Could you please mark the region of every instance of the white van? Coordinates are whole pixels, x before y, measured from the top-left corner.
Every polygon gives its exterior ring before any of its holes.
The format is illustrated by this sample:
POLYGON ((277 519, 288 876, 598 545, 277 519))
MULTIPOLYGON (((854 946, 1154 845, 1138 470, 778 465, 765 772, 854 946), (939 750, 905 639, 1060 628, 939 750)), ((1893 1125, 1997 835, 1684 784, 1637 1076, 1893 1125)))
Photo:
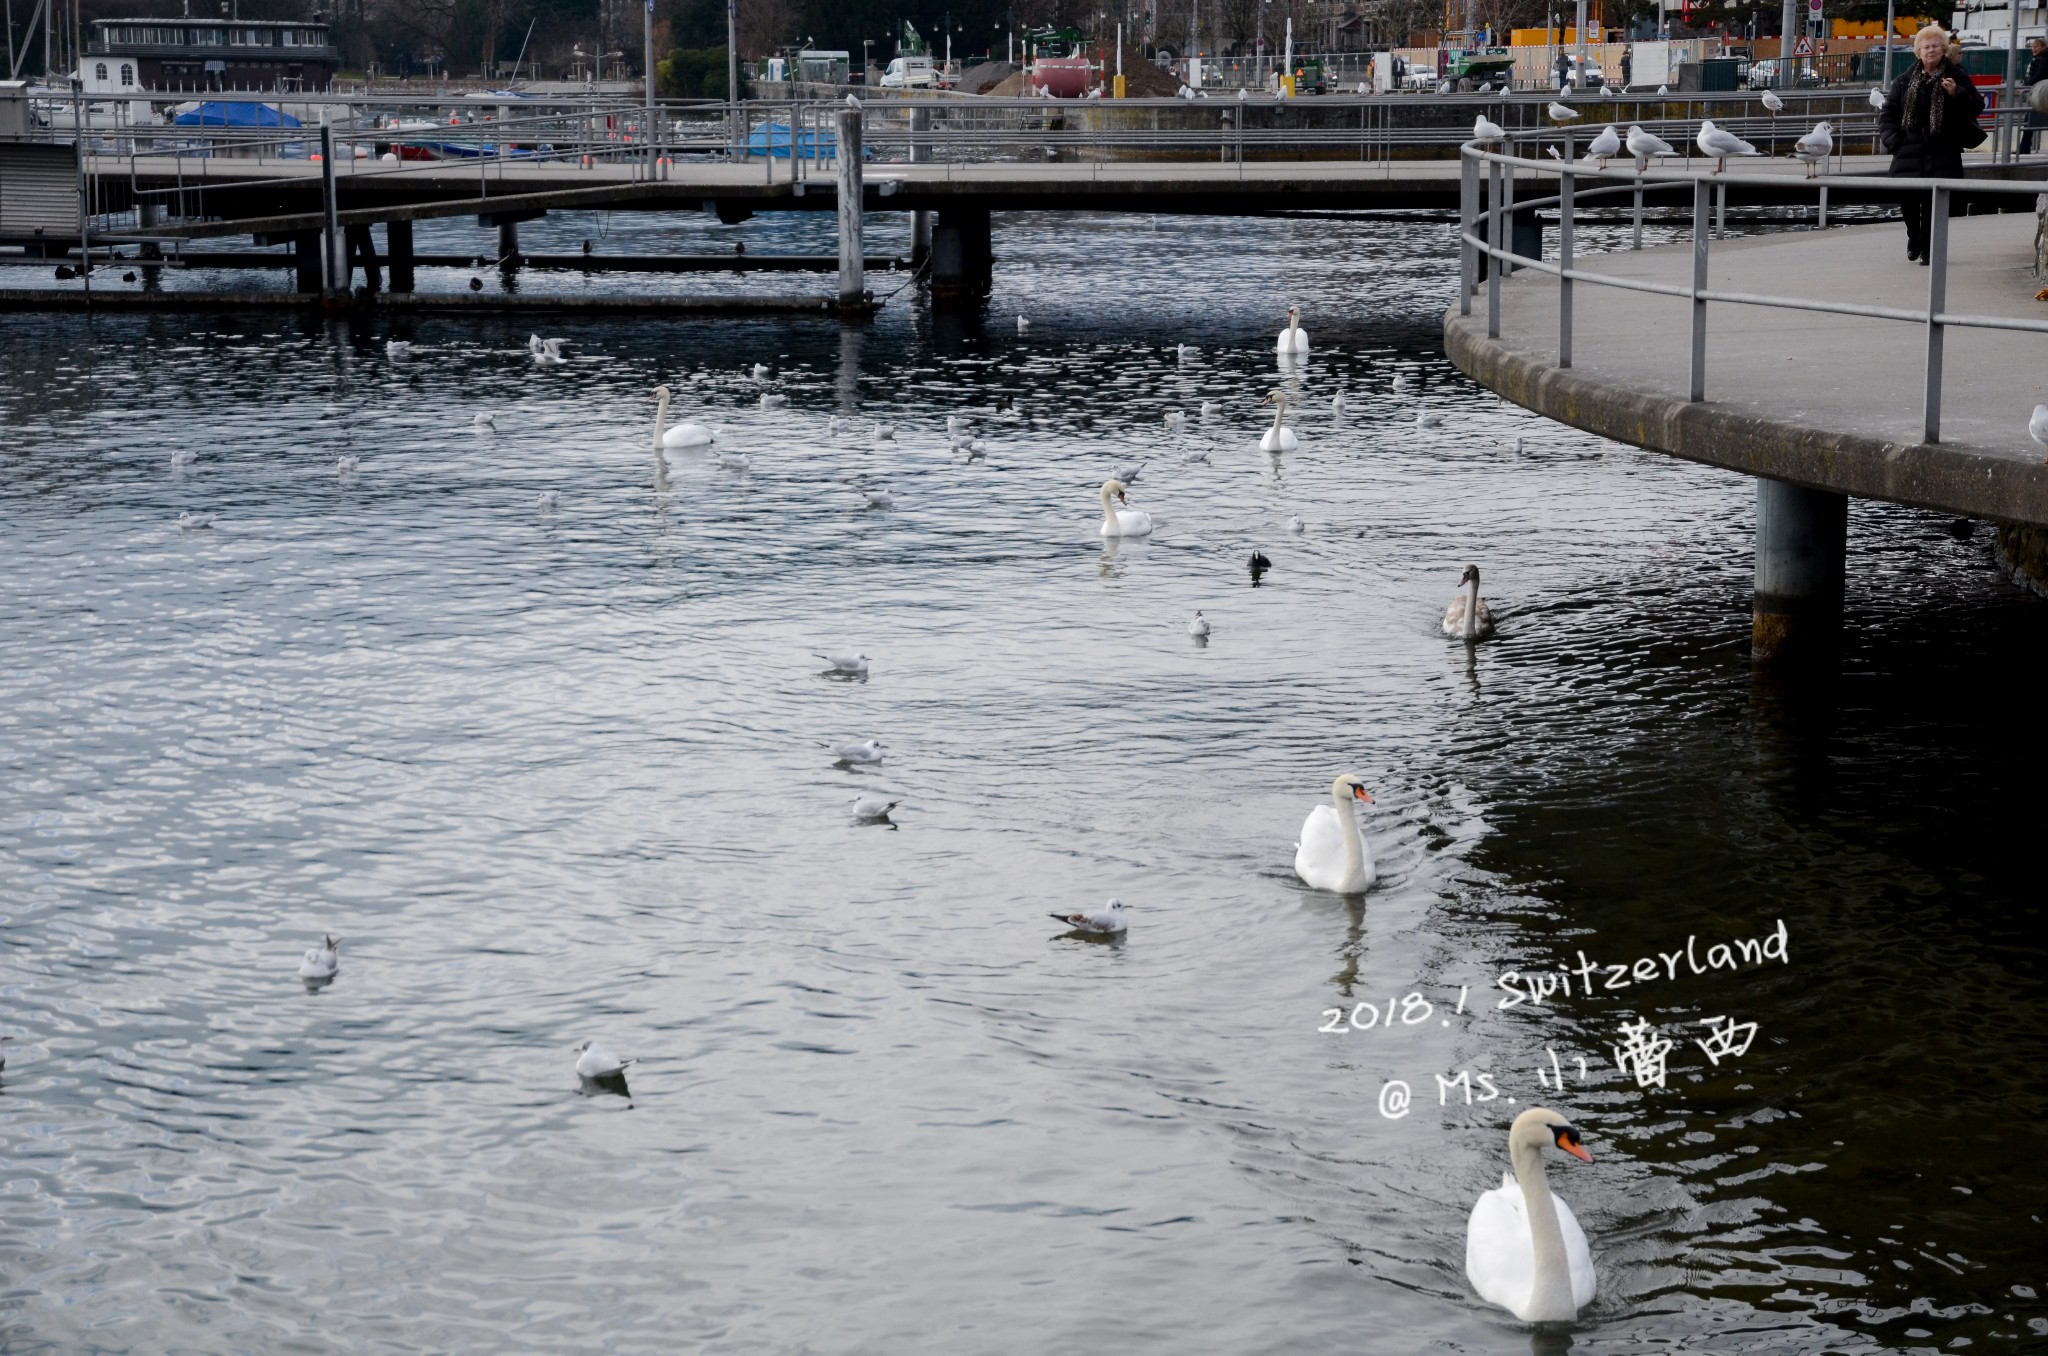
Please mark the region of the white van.
POLYGON ((893 58, 879 82, 881 88, 922 88, 936 85, 937 77, 930 57, 913 56, 893 58))

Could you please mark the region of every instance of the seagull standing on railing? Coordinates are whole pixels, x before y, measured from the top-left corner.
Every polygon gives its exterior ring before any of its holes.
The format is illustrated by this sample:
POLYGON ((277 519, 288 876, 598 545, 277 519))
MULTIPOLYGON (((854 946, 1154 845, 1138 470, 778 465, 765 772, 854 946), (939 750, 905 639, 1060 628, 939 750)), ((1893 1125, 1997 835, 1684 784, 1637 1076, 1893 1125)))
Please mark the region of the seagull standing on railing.
POLYGON ((1785 104, 1782 98, 1774 91, 1767 88, 1762 93, 1762 103, 1774 117, 1785 110, 1785 104))
POLYGON ((1609 160, 1621 152, 1621 141, 1613 125, 1609 125, 1586 147, 1586 157, 1599 162, 1601 168, 1605 169, 1609 160))
POLYGON ((1886 96, 1884 90, 1877 88, 1872 88, 1868 95, 1868 102, 1873 109, 1882 111, 1886 103, 1886 96))
POLYGON ((1823 165, 1834 150, 1830 123, 1823 121, 1816 125, 1812 131, 1795 143, 1793 156, 1807 164, 1807 177, 1814 177, 1819 167, 1823 165))
POLYGON ((1704 119, 1696 138, 1696 144, 1705 156, 1716 159, 1716 175, 1724 171, 1726 159, 1731 156, 1755 156, 1759 154, 1754 146, 1729 132, 1716 126, 1711 119, 1704 119))
POLYGON ((1475 120, 1473 131, 1473 141, 1484 143, 1505 141, 1507 135, 1506 131, 1481 113, 1475 120))
POLYGON ((1575 121, 1581 116, 1578 111, 1556 101, 1552 101, 1547 107, 1546 111, 1549 117, 1561 123, 1575 121))
POLYGON ((1639 176, 1643 173, 1650 158, 1657 156, 1671 156, 1677 153, 1673 147, 1660 138, 1643 130, 1639 125, 1631 124, 1626 135, 1625 145, 1630 155, 1635 159, 1639 176))

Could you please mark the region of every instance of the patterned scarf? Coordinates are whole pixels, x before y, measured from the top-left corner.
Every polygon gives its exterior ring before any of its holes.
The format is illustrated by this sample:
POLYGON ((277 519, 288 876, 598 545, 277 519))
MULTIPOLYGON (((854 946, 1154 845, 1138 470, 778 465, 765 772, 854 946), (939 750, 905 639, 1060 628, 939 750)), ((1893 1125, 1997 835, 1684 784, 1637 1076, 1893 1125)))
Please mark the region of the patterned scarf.
POLYGON ((1930 137, 1938 136, 1941 130, 1946 98, 1940 88, 1940 81, 1948 75, 1947 62, 1941 71, 1930 73, 1922 63, 1914 67, 1907 87, 1902 122, 1905 130, 1918 132, 1930 137))

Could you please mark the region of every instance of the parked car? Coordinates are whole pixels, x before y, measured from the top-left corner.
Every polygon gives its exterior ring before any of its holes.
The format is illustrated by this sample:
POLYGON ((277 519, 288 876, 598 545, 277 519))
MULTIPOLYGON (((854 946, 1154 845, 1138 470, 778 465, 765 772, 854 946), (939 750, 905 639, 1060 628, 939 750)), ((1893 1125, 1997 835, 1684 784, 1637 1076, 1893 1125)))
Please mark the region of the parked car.
MULTIPOLYGON (((1774 88, 1779 85, 1779 58, 1770 58, 1757 61, 1750 67, 1747 82, 1752 89, 1774 88)), ((1819 87, 1822 83, 1821 78, 1809 61, 1801 59, 1796 78, 1799 87, 1819 87)))

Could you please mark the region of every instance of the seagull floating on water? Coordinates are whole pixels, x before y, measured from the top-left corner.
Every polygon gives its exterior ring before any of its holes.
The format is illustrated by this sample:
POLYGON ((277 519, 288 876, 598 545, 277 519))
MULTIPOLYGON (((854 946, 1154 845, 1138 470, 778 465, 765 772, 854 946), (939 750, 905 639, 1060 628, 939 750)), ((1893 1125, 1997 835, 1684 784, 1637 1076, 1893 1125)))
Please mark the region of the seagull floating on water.
POLYGON ((891 811, 902 803, 901 799, 891 800, 880 796, 865 795, 855 798, 853 804, 853 813, 857 819, 867 822, 888 821, 891 811))
POLYGON ((1406 394, 1412 389, 1411 384, 1406 376, 1401 374, 1397 374, 1392 378, 1391 390, 1397 394, 1406 394))
POLYGON ((759 407, 765 409, 784 407, 788 405, 789 399, 787 395, 779 393, 763 393, 759 398, 759 407))
POLYGON ((756 363, 751 367, 751 376, 754 381, 763 381, 768 377, 770 370, 766 364, 756 363))
POLYGON ((386 349, 387 357, 395 360, 410 356, 414 348, 412 342, 396 339, 387 340, 386 349))
POLYGON ((1200 350, 1192 345, 1180 344, 1175 349, 1177 361, 1181 363, 1186 363, 1199 355, 1200 350))
POLYGON ((815 652, 815 657, 826 660, 832 670, 839 673, 864 675, 869 672, 870 658, 862 654, 847 656, 836 656, 815 652))
POLYGON ((871 489, 863 492, 865 497, 866 507, 870 509, 887 509, 895 507, 892 493, 886 489, 871 489))
POLYGON ((838 415, 828 417, 828 436, 836 436, 843 432, 848 425, 848 421, 843 417, 838 415))
POLYGON ((485 429, 496 432, 495 414, 486 412, 475 415, 472 421, 472 427, 478 429, 485 429))
POLYGON ((196 463, 197 455, 195 450, 181 448, 174 451, 171 457, 171 465, 175 467, 188 466, 196 463))
POLYGON ((337 458, 336 469, 338 474, 349 474, 357 471, 359 466, 359 457, 354 454, 343 454, 337 458))
POLYGON ((1199 407, 1199 413, 1202 418, 1209 418, 1214 416, 1220 411, 1217 402, 1209 400, 1204 400, 1199 407))
POLYGON ((1297 513, 1289 517, 1288 530, 1295 534, 1303 534, 1306 530, 1306 523, 1297 513))
POLYGON ((1206 450, 1195 450, 1183 454, 1182 461, 1186 464, 1208 463, 1210 459, 1209 454, 1206 450))
POLYGON ((1164 415, 1163 422, 1167 431, 1176 432, 1183 429, 1185 422, 1185 414, 1180 411, 1169 411, 1164 415))
POLYGON ((297 973, 300 978, 312 980, 332 980, 338 973, 339 960, 338 949, 342 938, 323 935, 323 942, 321 946, 307 950, 300 961, 297 973))
POLYGON ((1125 906, 1120 899, 1112 898, 1102 909, 1065 913, 1052 913, 1052 917, 1069 925, 1073 930, 1098 935, 1116 935, 1126 931, 1125 906))
POLYGON ((1430 411, 1418 411, 1415 421, 1416 426, 1422 428, 1436 428, 1443 424, 1443 415, 1430 411))
POLYGON ((208 529, 212 527, 214 522, 214 515, 209 513, 205 514, 196 514, 188 511, 180 513, 177 524, 181 529, 189 530, 208 529))
POLYGON ((1148 463, 1138 463, 1120 470, 1117 474, 1116 478, 1127 485, 1135 483, 1139 478, 1141 472, 1148 463))
POLYGON ((885 760, 884 745, 877 738, 859 742, 825 746, 833 755, 835 761, 850 764, 879 764, 885 760))
POLYGON ((1188 634, 1192 637, 1199 638, 1207 638, 1211 633, 1211 624, 1198 609, 1187 625, 1188 634))
POLYGON ((578 1077, 594 1080, 617 1077, 622 1074, 625 1068, 636 1062, 637 1058, 621 1060, 594 1041, 586 1040, 573 1047, 578 1056, 575 1067, 578 1077))
POLYGON ((1029 330, 1031 322, 1025 315, 1019 314, 1017 317, 1017 329, 1020 334, 1029 330))
POLYGON ((896 431, 895 426, 876 423, 871 434, 874 440, 894 440, 896 431))
POLYGON ((1343 392, 1339 391, 1333 395, 1331 402, 1331 408, 1334 415, 1341 417, 1346 413, 1348 403, 1343 392))
POLYGON ((549 513, 557 511, 560 505, 560 495, 558 491, 551 490, 543 492, 537 497, 536 506, 540 511, 549 513))

